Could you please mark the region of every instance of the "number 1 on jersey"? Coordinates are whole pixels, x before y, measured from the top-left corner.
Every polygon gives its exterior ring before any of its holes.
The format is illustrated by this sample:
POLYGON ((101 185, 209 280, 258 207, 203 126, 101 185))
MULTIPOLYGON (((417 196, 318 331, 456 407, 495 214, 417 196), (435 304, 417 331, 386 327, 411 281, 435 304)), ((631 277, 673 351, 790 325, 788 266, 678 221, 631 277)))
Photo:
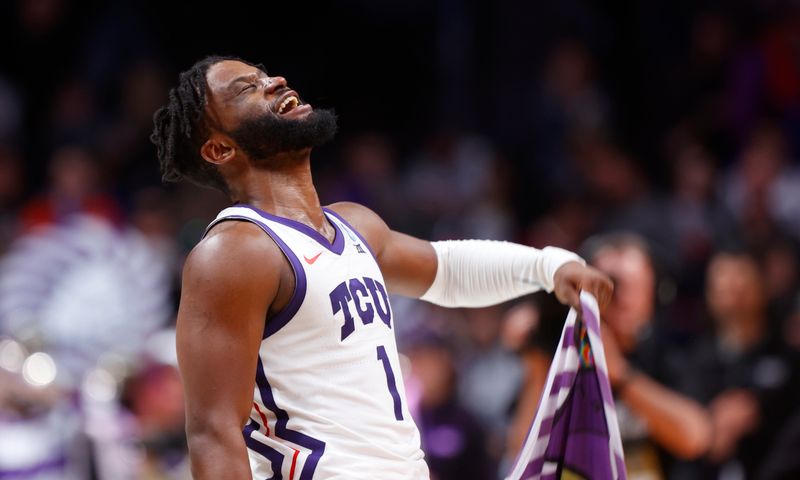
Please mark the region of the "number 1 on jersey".
POLYGON ((396 420, 403 420, 401 400, 397 388, 395 376, 393 371, 386 351, 383 345, 379 345, 377 348, 377 359, 381 361, 386 375, 388 388, 394 403, 394 411, 396 420))

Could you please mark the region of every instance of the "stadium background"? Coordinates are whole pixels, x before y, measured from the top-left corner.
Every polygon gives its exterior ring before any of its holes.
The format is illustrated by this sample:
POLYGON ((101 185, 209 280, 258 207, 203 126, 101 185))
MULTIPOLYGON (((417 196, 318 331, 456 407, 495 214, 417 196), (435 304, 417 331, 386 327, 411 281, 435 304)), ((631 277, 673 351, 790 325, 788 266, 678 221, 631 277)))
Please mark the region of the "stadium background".
MULTIPOLYGON (((798 382, 768 384, 780 408, 761 402, 765 358, 790 380, 800 366, 799 250, 800 230, 800 7, 789 1, 552 2, 439 0, 309 2, 226 2, 203 7, 198 2, 19 0, 0 5, 0 253, 0 471, 17 478, 185 478, 180 383, 171 364, 169 329, 174 317, 182 259, 226 200, 218 194, 186 185, 162 185, 149 135, 153 110, 161 105, 178 72, 209 53, 232 54, 264 64, 315 105, 335 108, 340 118, 340 135, 312 156, 322 203, 351 199, 375 209, 393 228, 427 238, 492 238, 581 250, 588 238, 606 232, 634 232, 648 242, 658 270, 654 301, 659 350, 688 362, 680 368, 710 375, 695 364, 698 341, 722 342, 725 322, 708 309, 707 266, 718 251, 751 257, 758 270, 753 288, 763 289, 764 349, 737 354, 760 375, 720 386, 720 392, 686 391, 713 409, 713 394, 741 388, 759 398, 757 418, 723 455, 687 466, 661 453, 659 470, 675 477, 765 475, 760 464, 798 446, 798 382), (62 269, 51 269, 53 249, 75 252, 62 269), (754 437, 764 446, 754 455, 747 445, 754 437), (84 248, 107 256, 85 261, 84 248), (47 293, 20 297, 45 283, 47 293)), ((399 342, 407 354, 410 400, 417 403, 426 449, 435 478, 492 478, 507 465, 520 390, 530 380, 524 352, 548 350, 548 328, 564 314, 542 295, 511 305, 473 311, 445 311, 397 298, 394 304, 399 342)))

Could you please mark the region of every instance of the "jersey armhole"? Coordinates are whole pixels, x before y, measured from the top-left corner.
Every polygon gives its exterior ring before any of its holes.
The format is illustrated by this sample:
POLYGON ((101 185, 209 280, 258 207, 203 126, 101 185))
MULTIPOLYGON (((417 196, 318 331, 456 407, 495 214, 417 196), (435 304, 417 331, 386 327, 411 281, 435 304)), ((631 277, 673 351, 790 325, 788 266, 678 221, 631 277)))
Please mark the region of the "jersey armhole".
POLYGON ((298 258, 283 240, 267 224, 256 219, 241 215, 231 215, 216 219, 206 229, 204 236, 216 225, 225 221, 248 221, 258 226, 274 241, 290 264, 294 274, 294 290, 287 304, 270 318, 269 313, 265 319, 265 326, 262 338, 263 340, 276 333, 292 319, 299 309, 305 297, 307 286, 306 274, 298 258))

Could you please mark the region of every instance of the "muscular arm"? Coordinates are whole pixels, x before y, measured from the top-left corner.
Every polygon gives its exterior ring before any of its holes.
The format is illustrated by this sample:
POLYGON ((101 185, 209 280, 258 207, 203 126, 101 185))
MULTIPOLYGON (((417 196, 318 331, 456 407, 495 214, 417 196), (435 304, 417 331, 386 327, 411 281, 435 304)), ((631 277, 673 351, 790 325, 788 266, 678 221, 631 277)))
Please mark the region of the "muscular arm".
POLYGON ((618 390, 618 398, 627 404, 630 409, 647 424, 648 432, 652 439, 673 455, 682 459, 696 459, 708 452, 712 438, 712 430, 711 419, 707 410, 697 402, 659 383, 645 374, 632 369, 623 355, 613 335, 607 328, 603 328, 603 341, 611 386, 618 390))
POLYGON ((177 339, 178 359, 186 397, 187 435, 193 476, 196 480, 249 479, 251 474, 242 431, 251 408, 257 358, 267 310, 277 294, 282 257, 276 246, 254 225, 244 222, 224 222, 216 227, 191 253, 184 268, 182 292, 177 322, 177 339))
POLYGON ((390 292, 426 300, 448 307, 471 307, 492 305, 544 288, 555 293, 561 302, 580 309, 579 292, 583 290, 593 293, 602 309, 609 300, 613 287, 607 276, 592 268, 584 266, 582 260, 570 252, 552 248, 539 250, 511 243, 486 241, 436 242, 436 248, 429 242, 391 230, 374 212, 360 205, 344 202, 331 205, 332 209, 344 217, 366 238, 376 257, 390 292))
POLYGON ((691 399, 671 390, 643 374, 639 373, 631 378, 620 397, 629 407, 647 423, 648 431, 654 440, 676 457, 689 460, 698 458, 707 452, 710 445, 712 433, 709 415, 700 404, 691 399))

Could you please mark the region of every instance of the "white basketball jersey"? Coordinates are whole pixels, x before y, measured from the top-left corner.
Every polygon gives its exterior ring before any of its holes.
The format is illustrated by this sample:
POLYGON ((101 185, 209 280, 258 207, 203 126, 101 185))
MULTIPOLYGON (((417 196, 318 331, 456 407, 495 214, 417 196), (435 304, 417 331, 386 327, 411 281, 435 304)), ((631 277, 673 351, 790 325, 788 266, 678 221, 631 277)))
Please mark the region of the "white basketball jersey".
POLYGON ((238 205, 223 210, 212 224, 231 219, 250 221, 262 228, 278 245, 293 268, 296 281, 294 293, 286 307, 267 321, 259 354, 251 415, 244 432, 254 479, 310 480, 315 479, 374 479, 388 480, 428 479, 429 475, 420 446, 420 435, 407 407, 395 340, 392 313, 383 277, 367 243, 344 219, 326 208, 325 214, 336 232, 332 244, 315 230, 301 223, 272 215, 249 206, 238 205))

